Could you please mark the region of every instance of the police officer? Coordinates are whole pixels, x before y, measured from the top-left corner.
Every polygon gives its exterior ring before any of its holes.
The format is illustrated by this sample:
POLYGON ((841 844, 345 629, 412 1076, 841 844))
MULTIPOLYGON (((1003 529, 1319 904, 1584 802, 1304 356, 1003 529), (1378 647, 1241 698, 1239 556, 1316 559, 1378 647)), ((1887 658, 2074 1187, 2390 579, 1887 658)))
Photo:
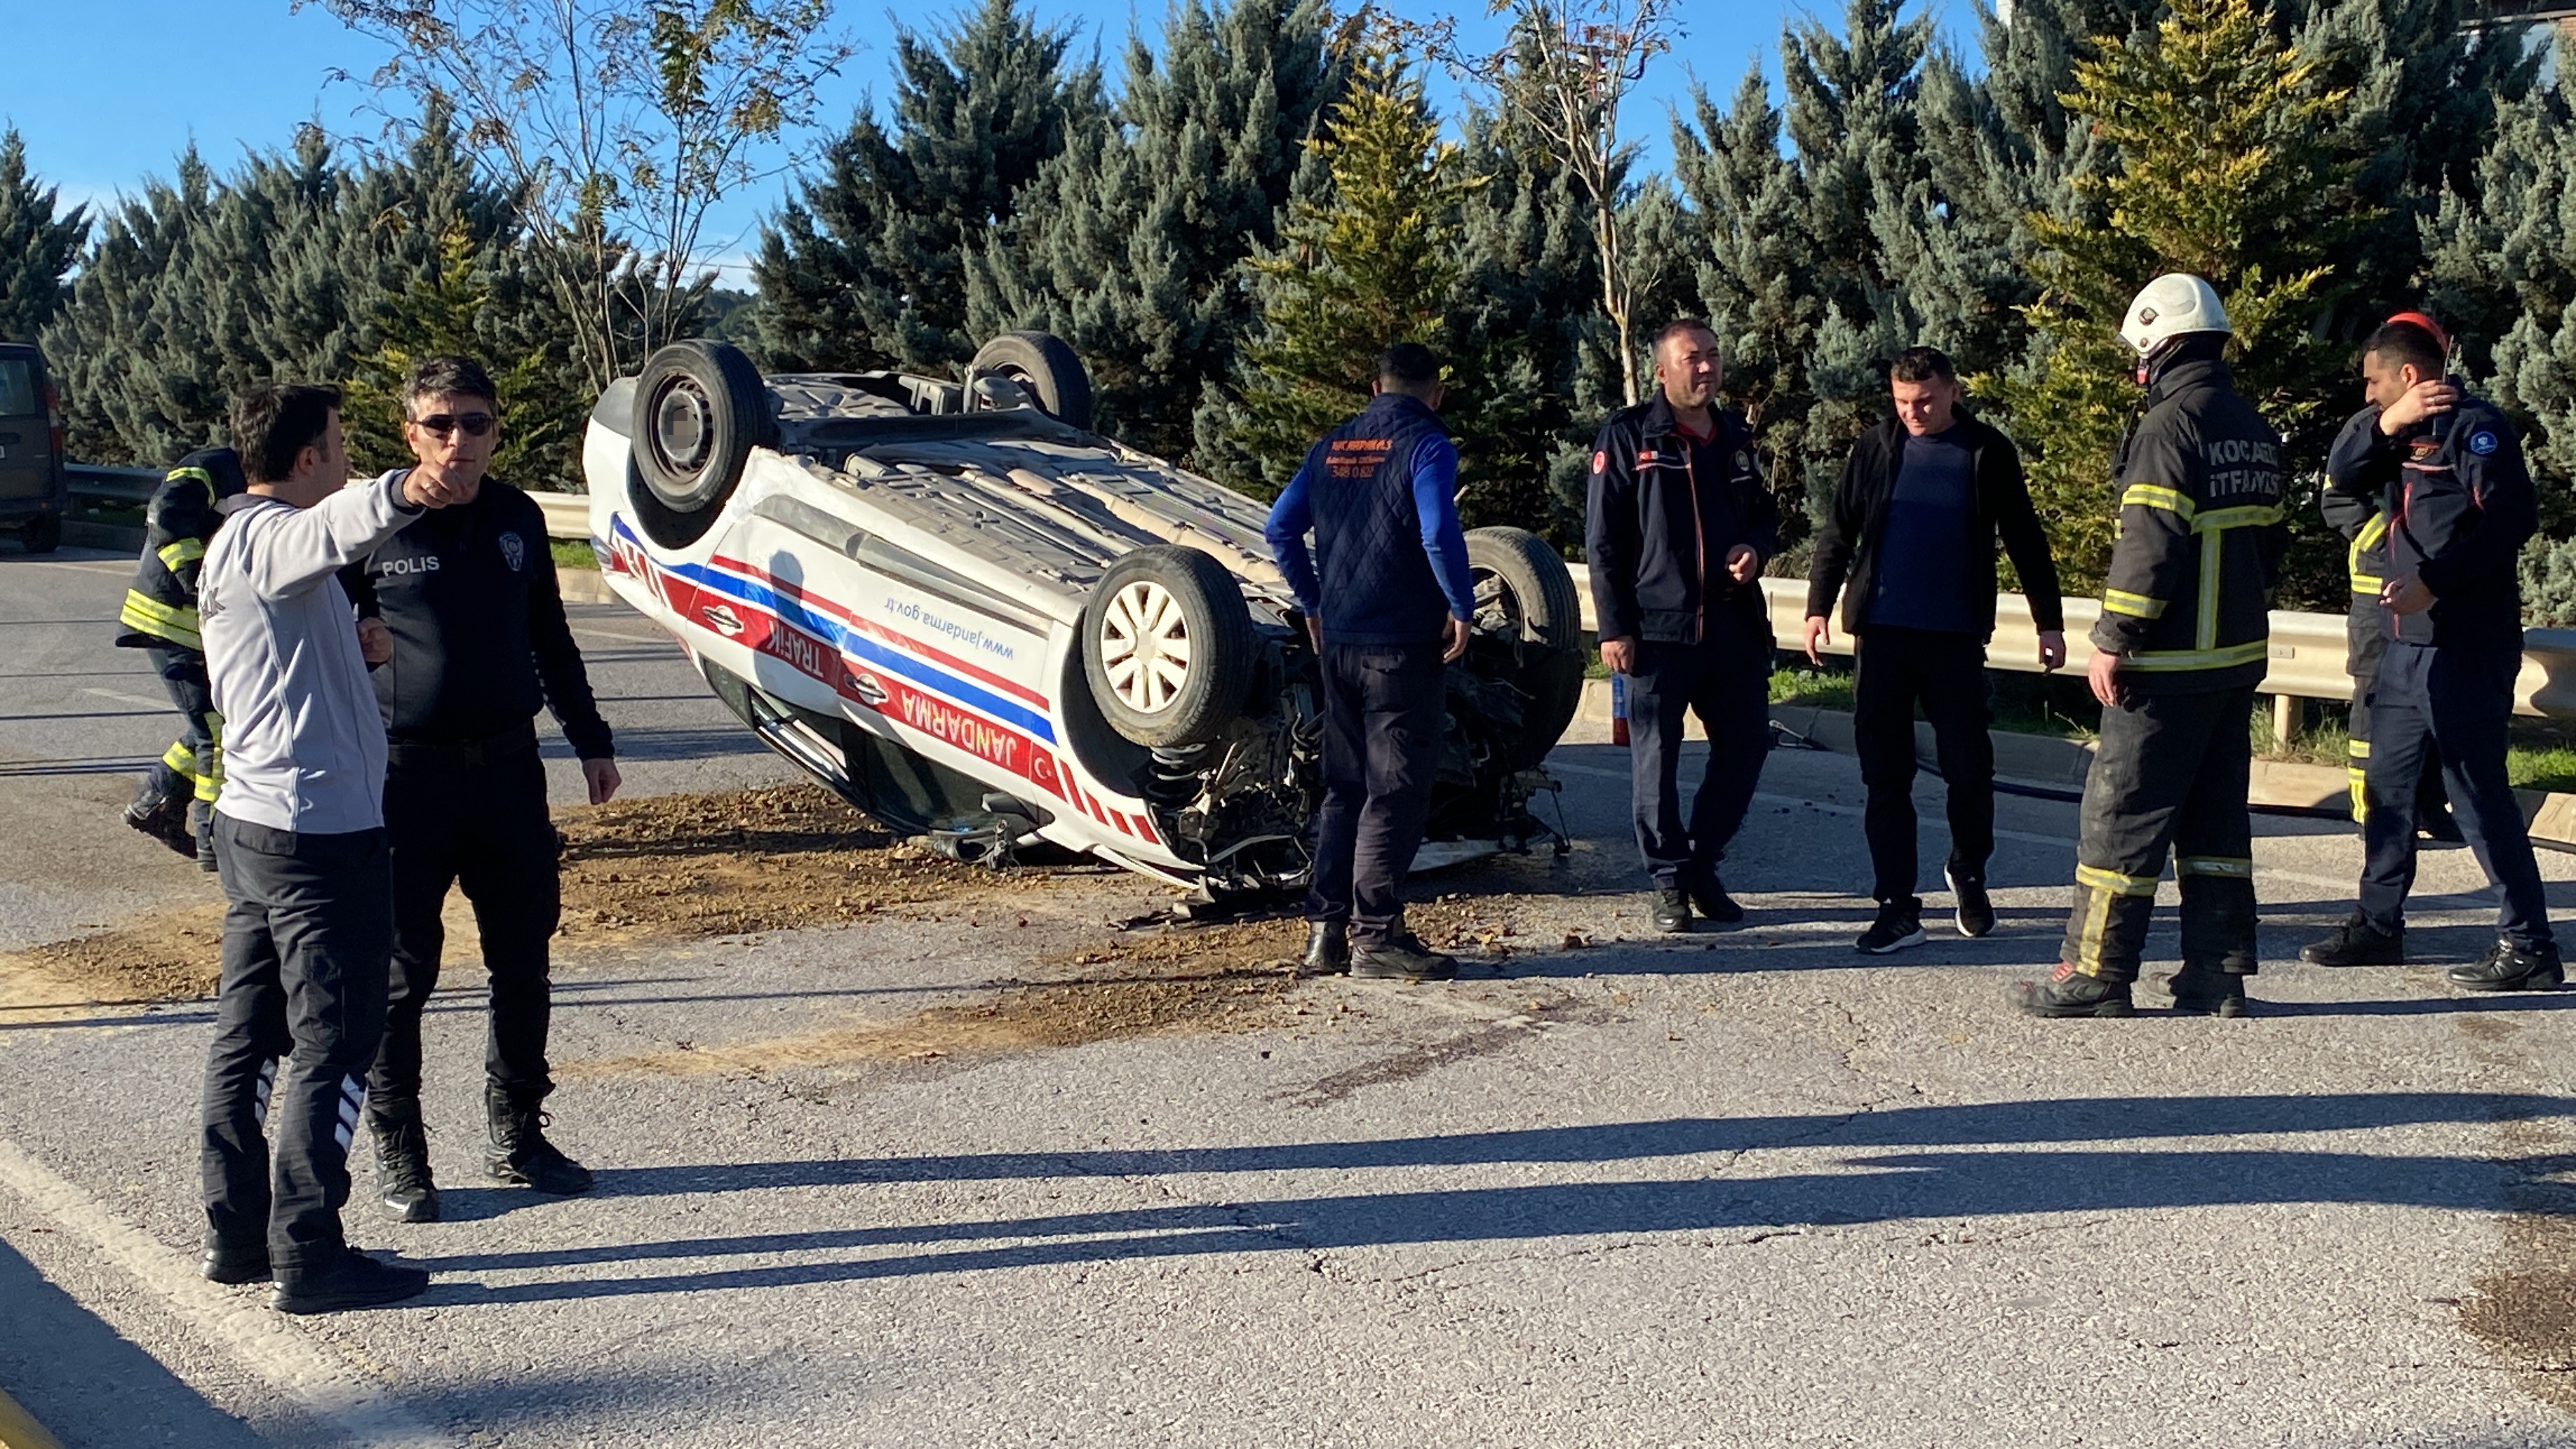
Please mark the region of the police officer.
POLYGON ((1423 832, 1445 723, 1445 666, 1466 650, 1475 605, 1465 545, 1455 507, 1457 450, 1437 412, 1443 396, 1438 359, 1419 343, 1399 343, 1380 356, 1372 403, 1315 445, 1267 519, 1266 536, 1306 618, 1322 672, 1324 796, 1318 808, 1306 961, 1309 970, 1418 981, 1450 979, 1457 965, 1404 930, 1399 888, 1423 832), (1304 539, 1310 528, 1316 537, 1313 558, 1304 539))
POLYGON ((2522 650, 2517 556, 2537 525, 2535 496, 2514 432, 2501 413, 2444 375, 2445 349, 2432 330, 2402 318, 2378 328, 2366 345, 2361 368, 2370 405, 2347 422, 2328 457, 2328 487, 2375 504, 2390 516, 2388 577, 2380 589, 2390 643, 2366 694, 2373 736, 2365 776, 2364 865, 2352 920, 2302 951, 2302 959, 2331 967, 2403 963, 2403 906, 2415 874, 2416 786, 2428 752, 2437 749, 2459 827, 2499 900, 2498 940, 2477 963, 2451 969, 2448 980, 2469 990, 2501 991, 2559 986, 2564 977, 2533 852, 2506 773, 2506 732, 2522 650))
POLYGON ((197 583, 205 552, 223 517, 217 505, 248 487, 237 454, 229 448, 193 451, 171 469, 147 506, 145 544, 120 614, 117 646, 145 649, 183 721, 181 734, 141 780, 124 816, 127 823, 214 871, 212 809, 221 788, 221 720, 212 703, 197 609, 197 583))
POLYGON ((451 885, 460 885, 474 909, 489 983, 486 1066, 487 1172, 497 1181, 559 1195, 588 1191, 592 1176, 545 1139, 542 1103, 553 1087, 545 1054, 550 1012, 548 941, 558 925, 558 839, 548 816, 545 775, 531 718, 550 706, 578 757, 591 803, 606 802, 620 785, 609 728, 599 715, 560 601, 542 513, 522 491, 485 475, 501 429, 494 384, 472 359, 444 355, 419 362, 404 387, 404 438, 416 457, 464 490, 461 504, 423 517, 378 547, 350 572, 365 630, 390 634, 391 656, 373 675, 389 739, 384 813, 393 855, 395 944, 385 1040, 368 1082, 368 1119, 378 1155, 380 1201, 405 1222, 438 1218, 421 1110, 421 1013, 437 983, 444 936, 440 910, 451 885))
POLYGON ((2146 394, 2142 415, 2123 441, 2113 469, 2120 494, 2120 527, 2093 642, 2089 681, 2103 708, 2100 742, 2081 807, 2074 903, 2056 972, 2012 991, 2019 1009, 2041 1017, 2126 1016, 2169 847, 2182 894, 2182 969, 2170 983, 2177 1008, 2232 1017, 2245 1011, 2243 978, 2258 968, 2249 799, 2251 698, 2268 667, 2268 599, 2284 543, 2280 436, 2235 389, 2222 353, 2232 330, 2218 297, 2201 277, 2170 273, 2151 282, 2128 307, 2120 335, 2137 353, 2146 394))
POLYGON ((1742 920, 1743 910, 1726 892, 1716 868, 1748 809, 1770 742, 1767 683, 1775 649, 1759 579, 1763 563, 1779 550, 1779 514, 1754 460, 1750 428, 1740 416, 1715 404, 1724 369, 1718 338, 1705 321, 1687 317, 1665 325, 1652 343, 1657 396, 1611 415, 1597 434, 1588 499, 1586 545, 1604 663, 1628 679, 1633 814, 1640 851, 1654 888, 1651 917, 1660 932, 1689 932, 1694 911, 1722 924, 1742 920), (1686 710, 1698 714, 1712 743, 1708 767, 1685 822, 1676 783, 1686 710))
MULTIPOLYGON (((2389 516, 2376 498, 2327 489, 2320 499, 2324 520, 2347 541, 2349 582, 2347 674, 2355 681, 2348 730, 2347 767, 2352 817, 2357 824, 2366 820, 2364 777, 2370 750, 2369 688, 2388 646, 2387 615, 2379 597, 2388 573, 2389 516)), ((2428 749, 2416 792, 2418 830, 2429 839, 2456 844, 2464 839, 2451 815, 2442 783, 2438 749, 2428 749)), ((2389 319, 2421 325, 2448 354, 2448 335, 2422 313, 2408 312, 2389 319)))

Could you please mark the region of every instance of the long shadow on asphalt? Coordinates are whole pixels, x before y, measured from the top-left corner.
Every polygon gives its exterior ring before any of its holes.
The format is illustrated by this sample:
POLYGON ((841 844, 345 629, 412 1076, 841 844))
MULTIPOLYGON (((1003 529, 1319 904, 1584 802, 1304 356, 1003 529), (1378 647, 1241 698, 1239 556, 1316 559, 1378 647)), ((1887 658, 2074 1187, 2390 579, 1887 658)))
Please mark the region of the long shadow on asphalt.
POLYGON ((249 1427, 211 1404, 152 1357, 58 1288, 6 1244, 0 1244, 0 1301, 10 1306, 0 1317, 0 1381, 27 1411, 68 1444, 167 1445, 188 1449, 255 1449, 262 1441, 249 1427))
POLYGON ((1797 1147, 1928 1149, 1846 1159, 1835 1172, 1348 1194, 1028 1217, 451 1256, 424 1265, 451 1273, 1010 1240, 1007 1245, 864 1259, 480 1288, 449 1284, 431 1301, 527 1301, 845 1281, 966 1270, 1237 1251, 1313 1251, 1484 1240, 1863 1224, 1895 1220, 2278 1203, 2371 1204, 2493 1211, 2510 1182, 2542 1178, 2576 1164, 2571 1156, 2389 1155, 2333 1149, 2029 1150, 2032 1145, 2362 1130, 2576 1116, 2576 1098, 2531 1094, 2378 1093, 2160 1099, 2094 1098, 1800 1116, 1684 1119, 1378 1140, 1196 1149, 985 1154, 603 1170, 601 1194, 633 1197, 912 1182, 1620 1162, 1705 1156, 1720 1170, 1748 1151, 1797 1147))

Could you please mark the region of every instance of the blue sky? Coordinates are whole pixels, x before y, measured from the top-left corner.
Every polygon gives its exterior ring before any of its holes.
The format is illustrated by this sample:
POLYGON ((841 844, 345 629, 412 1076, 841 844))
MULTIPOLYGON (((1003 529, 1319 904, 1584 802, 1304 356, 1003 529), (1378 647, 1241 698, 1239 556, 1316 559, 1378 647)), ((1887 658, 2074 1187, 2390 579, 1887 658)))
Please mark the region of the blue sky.
MULTIPOLYGON (((7 0, 6 86, 0 86, 0 120, 21 130, 35 171, 71 199, 108 198, 152 174, 169 174, 175 158, 192 140, 219 171, 232 168, 248 151, 283 146, 301 121, 314 121, 336 135, 374 135, 363 85, 330 81, 335 70, 363 78, 383 54, 313 6, 297 13, 288 0, 90 0, 71 3, 7 0)), ((1652 77, 1626 122, 1660 152, 1664 104, 1685 102, 1694 77, 1723 96, 1758 55, 1776 79, 1778 38, 1784 19, 1814 15, 1838 26, 1841 6, 1770 0, 1691 0, 1683 8, 1686 37, 1652 77)), ((890 96, 893 20, 883 5, 842 0, 840 21, 863 49, 827 88, 820 116, 829 130, 840 129, 871 91, 880 102, 890 96)), ((1161 0, 1026 0, 1028 10, 1050 23, 1078 26, 1083 50, 1097 43, 1114 76, 1118 51, 1132 30, 1154 31, 1163 13, 1161 0)), ((786 191, 784 179, 727 203, 713 219, 706 241, 714 252, 733 254, 754 243, 756 225, 786 191)), ((1936 12, 1951 39, 1973 49, 1973 0, 1915 0, 1936 12)), ((1444 11, 1426 0, 1399 0, 1398 11, 1425 20, 1444 11)), ((903 13, 933 24, 963 8, 953 3, 903 13)), ((1483 0, 1463 0, 1447 9, 1482 25, 1483 0)))

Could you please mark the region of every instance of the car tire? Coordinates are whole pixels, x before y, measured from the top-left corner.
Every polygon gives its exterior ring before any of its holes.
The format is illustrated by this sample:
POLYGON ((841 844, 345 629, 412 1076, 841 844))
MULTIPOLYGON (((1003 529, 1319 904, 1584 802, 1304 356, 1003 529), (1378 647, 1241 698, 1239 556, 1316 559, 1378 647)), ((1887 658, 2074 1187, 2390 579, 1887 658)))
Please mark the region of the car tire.
POLYGON ((1119 736, 1146 747, 1178 749, 1219 739, 1242 712, 1258 647, 1239 582, 1210 554, 1182 546, 1148 546, 1123 554, 1105 570, 1084 613, 1081 639, 1086 679, 1103 715, 1119 736))
POLYGON ((63 521, 59 514, 43 514, 30 519, 23 528, 22 534, 25 550, 31 554, 50 554, 58 549, 62 537, 63 521))
POLYGON ((995 336, 976 353, 968 369, 968 386, 982 376, 999 376, 1017 383, 1030 393, 1042 411, 1061 422, 1088 431, 1094 424, 1094 394, 1084 365, 1069 345, 1051 334, 1038 331, 1018 331, 995 336))
POLYGON ((630 445, 640 479, 661 511, 680 520, 695 520, 700 534, 739 484, 752 449, 777 445, 778 432, 767 389, 756 367, 740 350, 719 341, 693 339, 662 346, 647 360, 637 380, 630 445))
POLYGON ((1524 712, 1522 736, 1512 754, 1516 769, 1540 764, 1570 724, 1580 706, 1584 676, 1579 599, 1569 570, 1552 547, 1532 532, 1514 527, 1485 527, 1466 532, 1469 569, 1478 600, 1478 633, 1520 645, 1520 667, 1512 681, 1531 701, 1524 712))

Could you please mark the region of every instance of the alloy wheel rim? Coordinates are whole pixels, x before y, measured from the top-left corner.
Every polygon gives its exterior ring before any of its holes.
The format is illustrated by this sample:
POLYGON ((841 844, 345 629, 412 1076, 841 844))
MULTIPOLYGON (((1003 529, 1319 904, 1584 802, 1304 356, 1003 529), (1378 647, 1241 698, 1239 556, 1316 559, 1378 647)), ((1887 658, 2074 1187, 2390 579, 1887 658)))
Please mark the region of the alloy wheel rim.
POLYGON ((1123 704, 1142 715, 1158 714, 1171 708, 1186 687, 1192 662, 1193 644, 1179 600, 1160 584, 1141 579, 1118 590, 1109 600, 1103 618, 1102 662, 1111 687, 1123 704))

